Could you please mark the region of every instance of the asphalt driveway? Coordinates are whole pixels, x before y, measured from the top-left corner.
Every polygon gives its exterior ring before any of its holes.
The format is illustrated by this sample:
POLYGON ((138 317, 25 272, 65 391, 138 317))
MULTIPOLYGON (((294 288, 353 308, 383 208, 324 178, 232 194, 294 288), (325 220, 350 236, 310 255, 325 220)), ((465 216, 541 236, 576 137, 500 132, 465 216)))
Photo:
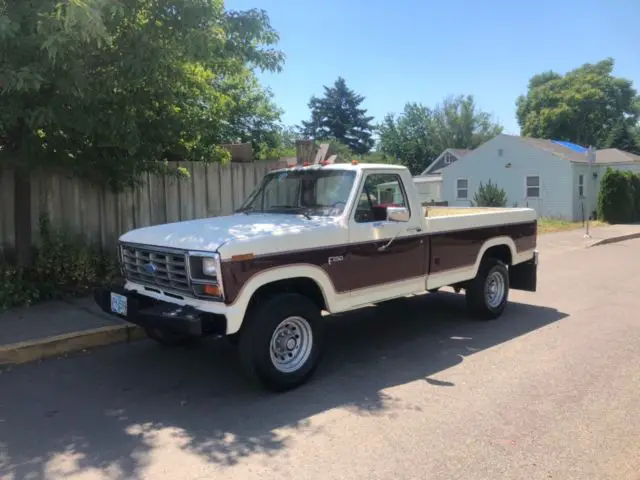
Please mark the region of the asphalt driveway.
POLYGON ((333 318, 327 355, 311 384, 280 396, 264 393, 245 381, 234 351, 223 342, 208 341, 189 349, 167 349, 148 341, 96 350, 73 357, 17 367, 0 373, 0 478, 14 480, 48 478, 85 479, 119 478, 184 479, 348 479, 558 479, 639 480, 640 474, 640 240, 582 250, 544 252, 537 293, 512 292, 513 302, 502 319, 485 323, 468 320, 462 296, 449 293, 422 296, 333 318))

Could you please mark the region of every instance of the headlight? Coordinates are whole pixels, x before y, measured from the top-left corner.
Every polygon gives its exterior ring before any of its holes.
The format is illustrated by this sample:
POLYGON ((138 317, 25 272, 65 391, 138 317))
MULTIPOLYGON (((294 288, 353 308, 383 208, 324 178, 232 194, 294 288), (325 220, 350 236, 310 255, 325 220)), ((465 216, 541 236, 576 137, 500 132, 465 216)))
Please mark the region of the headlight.
POLYGON ((213 277, 217 276, 217 264, 216 259, 208 257, 202 257, 202 272, 204 275, 213 277))
POLYGON ((221 276, 221 264, 220 257, 217 253, 203 252, 188 252, 189 274, 194 293, 196 297, 220 300, 224 300, 224 293, 221 276))

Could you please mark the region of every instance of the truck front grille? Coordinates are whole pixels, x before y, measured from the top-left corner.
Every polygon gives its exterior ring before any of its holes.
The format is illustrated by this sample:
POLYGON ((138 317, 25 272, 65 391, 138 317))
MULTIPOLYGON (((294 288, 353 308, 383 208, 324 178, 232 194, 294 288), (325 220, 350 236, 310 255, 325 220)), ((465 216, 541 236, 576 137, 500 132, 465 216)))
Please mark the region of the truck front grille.
POLYGON ((187 271, 186 254, 150 248, 127 245, 121 245, 122 253, 122 262, 125 278, 130 281, 156 287, 183 292, 192 293, 187 271))

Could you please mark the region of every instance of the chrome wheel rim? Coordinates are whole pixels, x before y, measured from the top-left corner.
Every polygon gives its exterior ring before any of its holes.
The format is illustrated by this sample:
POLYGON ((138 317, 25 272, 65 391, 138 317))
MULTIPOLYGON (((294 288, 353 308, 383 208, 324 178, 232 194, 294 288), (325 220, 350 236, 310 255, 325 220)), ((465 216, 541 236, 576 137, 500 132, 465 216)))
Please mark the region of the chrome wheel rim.
POLYGON ((295 372, 303 366, 310 356, 313 344, 313 335, 311 327, 309 323, 305 318, 297 316, 293 316, 285 319, 276 327, 270 341, 270 355, 272 363, 277 370, 283 373, 288 373, 295 372))
POLYGON ((485 296, 487 304, 490 308, 498 308, 504 299, 506 288, 505 280, 503 276, 500 272, 495 271, 489 274, 485 283, 485 296))

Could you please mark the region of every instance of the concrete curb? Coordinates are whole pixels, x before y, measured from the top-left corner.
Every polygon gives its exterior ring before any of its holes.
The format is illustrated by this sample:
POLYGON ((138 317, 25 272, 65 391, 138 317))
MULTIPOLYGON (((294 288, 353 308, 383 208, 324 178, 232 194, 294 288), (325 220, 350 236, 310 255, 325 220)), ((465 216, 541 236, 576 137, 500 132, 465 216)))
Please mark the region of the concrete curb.
POLYGON ((54 336, 41 339, 33 340, 0 346, 0 366, 15 365, 76 352, 86 349, 118 343, 135 341, 145 337, 144 331, 139 327, 131 325, 113 325, 98 328, 54 336))
POLYGON ((636 232, 629 234, 621 235, 603 239, 602 240, 598 240, 588 245, 587 244, 587 248, 614 243, 621 242, 627 240, 633 239, 640 238, 640 232, 636 232))

